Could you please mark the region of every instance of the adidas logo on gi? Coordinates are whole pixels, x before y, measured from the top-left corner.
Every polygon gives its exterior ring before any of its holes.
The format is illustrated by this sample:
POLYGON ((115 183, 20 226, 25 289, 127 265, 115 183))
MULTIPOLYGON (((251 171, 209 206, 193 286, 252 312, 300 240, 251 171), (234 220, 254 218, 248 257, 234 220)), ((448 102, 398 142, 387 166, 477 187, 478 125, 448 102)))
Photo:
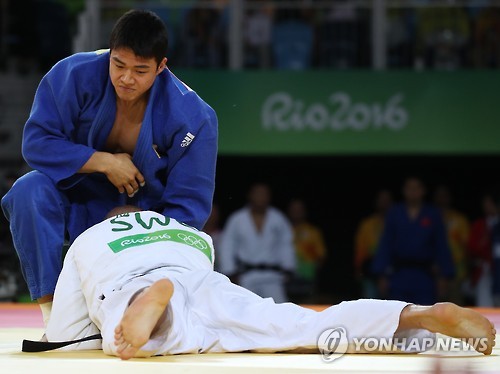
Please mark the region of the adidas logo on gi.
POLYGON ((189 132, 188 132, 181 143, 181 147, 185 147, 189 146, 195 137, 194 135, 189 132))

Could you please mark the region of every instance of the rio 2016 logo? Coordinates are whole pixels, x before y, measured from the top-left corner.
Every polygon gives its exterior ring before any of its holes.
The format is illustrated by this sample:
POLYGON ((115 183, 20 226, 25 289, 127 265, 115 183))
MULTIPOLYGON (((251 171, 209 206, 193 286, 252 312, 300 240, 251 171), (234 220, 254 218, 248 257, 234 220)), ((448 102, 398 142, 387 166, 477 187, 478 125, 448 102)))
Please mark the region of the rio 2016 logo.
POLYGON ((322 357, 323 361, 328 362, 332 362, 346 353, 348 348, 348 344, 347 333, 344 327, 336 327, 335 328, 331 328, 324 331, 322 333, 318 338, 317 345, 322 357))

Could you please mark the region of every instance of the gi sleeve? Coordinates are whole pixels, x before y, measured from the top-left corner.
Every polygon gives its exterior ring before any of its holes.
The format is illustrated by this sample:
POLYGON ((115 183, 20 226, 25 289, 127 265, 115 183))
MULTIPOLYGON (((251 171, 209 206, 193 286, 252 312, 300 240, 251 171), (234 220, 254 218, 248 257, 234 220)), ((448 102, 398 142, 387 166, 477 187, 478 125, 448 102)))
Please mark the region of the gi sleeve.
POLYGON ((382 276, 390 274, 392 270, 392 260, 391 258, 393 237, 395 231, 396 219, 394 211, 389 211, 385 219, 384 224, 384 228, 377 248, 373 257, 371 268, 372 273, 377 276, 382 276))
POLYGON ((296 253, 294 244, 293 239, 293 230, 290 224, 286 218, 282 216, 282 231, 281 240, 278 247, 279 252, 281 261, 280 264, 285 271, 294 272, 296 268, 296 253))
POLYGON ((234 216, 230 216, 221 234, 220 240, 216 255, 217 257, 218 271, 223 274, 230 277, 236 274, 238 270, 236 254, 238 243, 238 224, 234 216))
MULTIPOLYGON (((66 341, 79 339, 99 333, 99 329, 90 319, 85 298, 82 291, 79 274, 74 259, 73 251, 70 248, 65 257, 64 264, 57 283, 55 291, 51 315, 46 332, 46 336, 49 341, 66 341)), ((60 349, 65 350, 78 350, 101 349, 101 340, 96 340, 70 345, 60 349)))
POLYGON ((93 154, 95 150, 83 144, 74 143, 75 127, 78 122, 78 115, 84 102, 83 94, 78 92, 77 79, 72 71, 70 63, 64 62, 56 65, 41 81, 37 89, 30 114, 23 131, 22 154, 29 166, 46 174, 57 184, 77 173, 93 154))
POLYGON ((162 198, 163 214, 201 230, 207 221, 211 211, 212 204, 215 187, 215 174, 218 146, 218 126, 215 112, 210 109, 210 115, 205 122, 189 147, 170 170, 167 179, 167 183, 162 198))

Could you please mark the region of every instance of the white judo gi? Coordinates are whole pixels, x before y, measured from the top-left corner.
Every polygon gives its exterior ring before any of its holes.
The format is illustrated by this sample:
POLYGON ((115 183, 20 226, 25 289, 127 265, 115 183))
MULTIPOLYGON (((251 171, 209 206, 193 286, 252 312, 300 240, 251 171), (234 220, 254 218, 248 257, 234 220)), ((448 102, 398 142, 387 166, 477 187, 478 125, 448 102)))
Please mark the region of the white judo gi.
MULTIPOLYGON (((103 349, 106 354, 117 355, 114 343, 114 329, 120 321, 131 297, 138 291, 165 277, 169 278, 174 286, 174 292, 168 307, 167 319, 139 353, 143 356, 189 353, 255 351, 264 352, 284 351, 302 347, 315 349, 319 335, 326 329, 342 326, 346 329, 349 342, 356 337, 369 337, 392 338, 398 326, 401 311, 408 304, 400 301, 360 300, 343 302, 318 312, 290 303, 277 304, 270 298, 263 298, 229 281, 227 277, 213 270, 214 252, 211 239, 207 234, 151 211, 144 211, 116 216, 91 227, 77 238, 68 251, 55 291, 52 315, 45 334, 49 341, 75 340, 101 332, 103 339, 68 346, 63 349, 103 349)), ((426 330, 415 330, 411 336, 431 336, 426 330)))
POLYGON ((238 284, 263 297, 271 297, 278 303, 288 301, 285 285, 285 275, 282 271, 295 272, 296 264, 296 255, 293 240, 293 230, 288 220, 281 211, 273 207, 267 208, 264 224, 261 231, 257 230, 249 207, 245 207, 234 212, 228 219, 221 236, 217 250, 218 257, 219 271, 224 274, 229 275, 239 274, 238 284), (272 267, 281 268, 273 271, 272 267))

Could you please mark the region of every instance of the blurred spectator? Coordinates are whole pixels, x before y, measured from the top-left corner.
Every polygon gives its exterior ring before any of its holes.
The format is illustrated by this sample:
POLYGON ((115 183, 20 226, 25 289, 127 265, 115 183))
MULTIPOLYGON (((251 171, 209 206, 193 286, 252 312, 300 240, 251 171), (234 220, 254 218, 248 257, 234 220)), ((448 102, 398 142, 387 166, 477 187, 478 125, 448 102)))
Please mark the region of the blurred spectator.
POLYGON ((198 4, 194 4, 186 11, 184 28, 181 32, 182 40, 182 57, 185 67, 196 68, 202 68, 206 67, 215 68, 221 66, 220 40, 217 25, 219 24, 221 13, 220 9, 208 6, 199 0, 198 4))
POLYGON ((282 212, 271 205, 271 190, 268 184, 262 183, 254 183, 249 190, 247 198, 247 205, 232 213, 224 226, 218 252, 220 271, 228 276, 236 283, 263 297, 271 297, 278 303, 288 301, 286 290, 286 283, 295 270, 295 252, 293 244, 293 232, 290 222, 282 212))
POLYGON ((377 194, 374 205, 375 211, 367 217, 363 218, 358 227, 355 237, 355 251, 354 264, 356 276, 361 282, 362 289, 361 293, 363 298, 379 298, 379 295, 376 282, 371 272, 371 266, 373 257, 379 245, 380 238, 384 227, 385 215, 393 203, 393 197, 391 192, 386 189, 381 189, 377 194))
MULTIPOLYGON (((500 307, 500 222, 498 219, 492 229, 492 262, 491 266, 492 274, 492 290, 491 290, 493 302, 493 307, 500 307)), ((495 200, 498 209, 500 202, 500 200, 495 200)))
POLYGON ((493 262, 492 253, 492 230, 499 221, 499 214, 498 205, 494 195, 490 193, 485 193, 482 198, 482 216, 472 222, 470 235, 468 243, 468 259, 471 266, 469 280, 470 286, 475 299, 475 305, 481 307, 489 307, 494 305, 492 291, 492 266, 493 262))
POLYGON ((474 51, 475 67, 480 68, 496 68, 500 66, 500 7, 496 6, 494 7, 486 7, 479 12, 475 19, 474 37, 474 51))
POLYGON ((469 16, 464 8, 456 6, 441 7, 435 6, 417 7, 417 32, 419 53, 423 56, 426 67, 451 70, 465 67, 466 61, 466 47, 470 41, 471 35, 469 16))
POLYGON ((300 303, 315 303, 317 292, 318 272, 326 257, 327 253, 323 233, 320 227, 309 221, 308 211, 305 201, 296 197, 290 201, 288 207, 288 217, 293 227, 294 241, 297 262, 295 276, 288 289, 293 302, 300 303))
POLYGON ((415 29, 415 16, 414 9, 408 8, 394 8, 390 7, 387 12, 387 26, 386 31, 388 60, 387 63, 389 68, 403 68, 412 67, 414 63, 415 29))
POLYGON ((361 38, 363 37, 360 33, 358 14, 356 5, 346 1, 334 2, 325 13, 321 23, 318 27, 317 38, 318 36, 318 45, 319 65, 323 67, 348 68, 358 67, 359 63, 358 54, 358 50, 361 49, 361 38))
POLYGON ((285 69, 300 70, 310 68, 312 61, 312 48, 314 40, 313 26, 305 20, 301 12, 294 9, 281 9, 276 12, 276 16, 272 31, 272 37, 271 44, 274 66, 279 69, 285 69))
POLYGON ((271 65, 271 38, 273 19, 273 8, 264 1, 262 0, 256 3, 259 4, 259 8, 253 8, 248 10, 244 22, 245 63, 245 67, 256 68, 269 68, 271 65))
POLYGON ((467 245, 469 238, 470 226, 468 218, 464 214, 453 207, 453 201, 451 193, 448 187, 444 185, 439 185, 434 192, 434 203, 440 209, 445 222, 448 236, 448 242, 453 258, 456 272, 455 277, 449 288, 449 294, 447 299, 459 305, 463 305, 464 301, 463 292, 464 285, 467 275, 467 245))
POLYGON ((442 216, 437 208, 425 202, 426 189, 421 179, 414 177, 410 177, 405 180, 403 188, 404 201, 393 206, 387 213, 385 224, 379 247, 374 257, 372 265, 373 273, 379 277, 379 289, 381 297, 426 305, 435 303, 446 295, 446 288, 447 280, 453 279, 455 272, 452 255, 448 245, 446 231, 442 216))
POLYGON ((222 232, 219 203, 213 201, 212 209, 207 221, 204 226, 203 231, 210 235, 212 239, 215 251, 215 262, 214 267, 216 271, 219 271, 218 258, 218 251, 219 243, 222 232))

